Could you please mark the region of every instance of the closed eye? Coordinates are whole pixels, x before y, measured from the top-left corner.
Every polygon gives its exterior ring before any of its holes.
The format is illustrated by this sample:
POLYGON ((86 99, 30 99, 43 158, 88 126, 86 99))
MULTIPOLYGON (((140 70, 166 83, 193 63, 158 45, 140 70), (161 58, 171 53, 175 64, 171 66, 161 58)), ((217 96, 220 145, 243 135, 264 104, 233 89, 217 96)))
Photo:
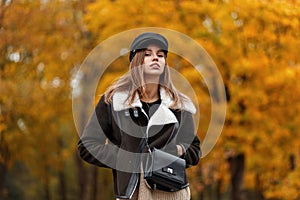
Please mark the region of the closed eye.
MULTIPOLYGON (((163 52, 158 52, 157 55, 157 57, 164 57, 165 56, 163 52)), ((147 52, 146 51, 145 56, 152 56, 152 52, 147 52)))

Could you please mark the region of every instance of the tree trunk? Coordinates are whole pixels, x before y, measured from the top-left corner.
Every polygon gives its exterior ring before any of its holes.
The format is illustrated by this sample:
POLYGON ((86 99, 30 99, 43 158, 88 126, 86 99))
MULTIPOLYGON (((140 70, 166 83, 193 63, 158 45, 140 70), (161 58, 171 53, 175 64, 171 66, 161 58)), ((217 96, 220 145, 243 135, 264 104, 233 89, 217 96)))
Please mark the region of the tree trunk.
POLYGON ((222 183, 222 179, 218 179, 217 181, 216 190, 216 198, 217 200, 221 200, 222 197, 221 192, 222 183))
POLYGON ((5 195, 5 180, 7 168, 5 164, 1 163, 0 164, 0 199, 4 199, 5 195))
POLYGON ((92 171, 92 175, 91 179, 92 185, 92 195, 91 200, 97 200, 98 186, 98 168, 95 166, 93 166, 92 171))
POLYGON ((201 162, 200 162, 197 167, 196 176, 197 177, 196 182, 199 182, 197 183, 202 184, 202 187, 199 188, 197 198, 199 200, 204 200, 204 187, 203 189, 204 185, 203 180, 202 170, 202 166, 201 162))
POLYGON ((77 194, 78 200, 88 199, 86 198, 87 192, 87 186, 86 188, 87 182, 87 174, 82 161, 78 154, 76 152, 75 160, 76 158, 76 162, 78 173, 78 196, 77 194))
POLYGON ((65 200, 67 199, 66 194, 66 183, 64 171, 63 170, 59 172, 59 190, 60 198, 61 200, 65 200))
POLYGON ((257 199, 259 200, 263 200, 264 198, 263 194, 262 189, 260 178, 260 175, 258 174, 256 174, 255 179, 255 190, 257 195, 257 199))
POLYGON ((6 142, 4 136, 4 132, 0 132, 0 137, 1 135, 0 142, 0 156, 2 159, 2 161, 0 163, 0 199, 4 199, 5 195, 6 197, 5 186, 5 182, 7 170, 7 165, 6 165, 8 162, 10 157, 7 143, 6 142))
POLYGON ((289 156, 290 170, 293 171, 296 167, 295 156, 296 155, 292 154, 289 156))
POLYGON ((232 189, 231 194, 232 200, 245 200, 246 198, 243 194, 243 190, 242 192, 243 186, 244 167, 245 163, 245 155, 242 153, 235 156, 229 157, 228 160, 230 166, 231 180, 232 189))
POLYGON ((44 192, 45 198, 43 199, 48 200, 52 199, 51 198, 50 191, 49 182, 50 184, 49 177, 48 171, 45 178, 44 188, 44 192))

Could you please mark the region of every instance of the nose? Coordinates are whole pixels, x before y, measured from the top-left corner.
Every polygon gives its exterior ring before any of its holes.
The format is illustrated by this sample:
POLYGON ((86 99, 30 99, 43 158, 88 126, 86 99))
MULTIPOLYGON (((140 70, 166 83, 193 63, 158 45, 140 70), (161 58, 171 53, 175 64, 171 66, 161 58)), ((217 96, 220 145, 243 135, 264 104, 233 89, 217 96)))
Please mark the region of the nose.
POLYGON ((152 60, 154 61, 158 61, 158 55, 154 53, 153 56, 152 60))

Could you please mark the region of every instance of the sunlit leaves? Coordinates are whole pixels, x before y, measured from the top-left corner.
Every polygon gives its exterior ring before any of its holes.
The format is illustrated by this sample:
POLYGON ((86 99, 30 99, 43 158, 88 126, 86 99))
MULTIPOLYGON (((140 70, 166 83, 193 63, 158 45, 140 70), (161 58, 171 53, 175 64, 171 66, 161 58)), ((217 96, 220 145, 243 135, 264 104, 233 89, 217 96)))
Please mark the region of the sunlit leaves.
MULTIPOLYGON (((259 189, 267 199, 299 199, 299 154, 300 142, 299 138, 300 110, 300 63, 299 51, 300 41, 300 8, 299 1, 290 0, 282 1, 276 0, 268 1, 264 0, 182 1, 161 1, 155 2, 140 0, 127 1, 123 0, 79 1, 21 1, 5 1, 1 4, 0 39, 1 54, 0 61, 0 134, 4 137, 6 146, 1 146, 1 154, 3 149, 10 154, 0 156, 0 163, 5 163, 10 169, 17 162, 25 163, 33 175, 46 182, 51 176, 54 181, 57 172, 63 170, 65 163, 70 161, 75 149, 77 137, 73 125, 70 96, 78 84, 75 73, 90 50, 102 41, 119 32, 138 27, 160 27, 169 28, 187 34, 205 48, 219 67, 228 91, 228 104, 226 123, 221 136, 213 151, 201 163, 200 167, 190 169, 192 193, 196 195, 212 184, 221 183, 220 189, 224 194, 230 187, 230 176, 226 158, 241 152, 246 155, 245 187, 250 190, 259 189), (296 156, 296 168, 291 170, 290 155, 296 156)), ((203 140, 211 115, 211 100, 205 83, 197 71, 186 61, 170 55, 170 66, 179 71, 191 84, 196 93, 200 111, 199 135, 203 140)), ((99 83, 97 95, 102 93, 109 84, 128 69, 128 60, 124 57, 114 62, 107 70, 99 83)), ((95 102, 100 98, 96 95, 95 102)), ((32 197, 34 192, 29 192, 32 197)))

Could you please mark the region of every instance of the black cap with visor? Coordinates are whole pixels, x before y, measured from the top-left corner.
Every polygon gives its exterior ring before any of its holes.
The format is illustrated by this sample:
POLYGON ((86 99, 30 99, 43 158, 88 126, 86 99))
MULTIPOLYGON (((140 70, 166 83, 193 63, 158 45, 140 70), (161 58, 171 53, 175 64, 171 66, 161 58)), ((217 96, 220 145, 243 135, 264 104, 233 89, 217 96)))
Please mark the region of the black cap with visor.
POLYGON ((163 36, 157 33, 150 32, 146 32, 137 36, 133 41, 130 47, 130 53, 129 58, 130 62, 131 62, 137 51, 145 49, 150 45, 156 45, 160 47, 167 57, 168 49, 168 43, 167 39, 163 36))

